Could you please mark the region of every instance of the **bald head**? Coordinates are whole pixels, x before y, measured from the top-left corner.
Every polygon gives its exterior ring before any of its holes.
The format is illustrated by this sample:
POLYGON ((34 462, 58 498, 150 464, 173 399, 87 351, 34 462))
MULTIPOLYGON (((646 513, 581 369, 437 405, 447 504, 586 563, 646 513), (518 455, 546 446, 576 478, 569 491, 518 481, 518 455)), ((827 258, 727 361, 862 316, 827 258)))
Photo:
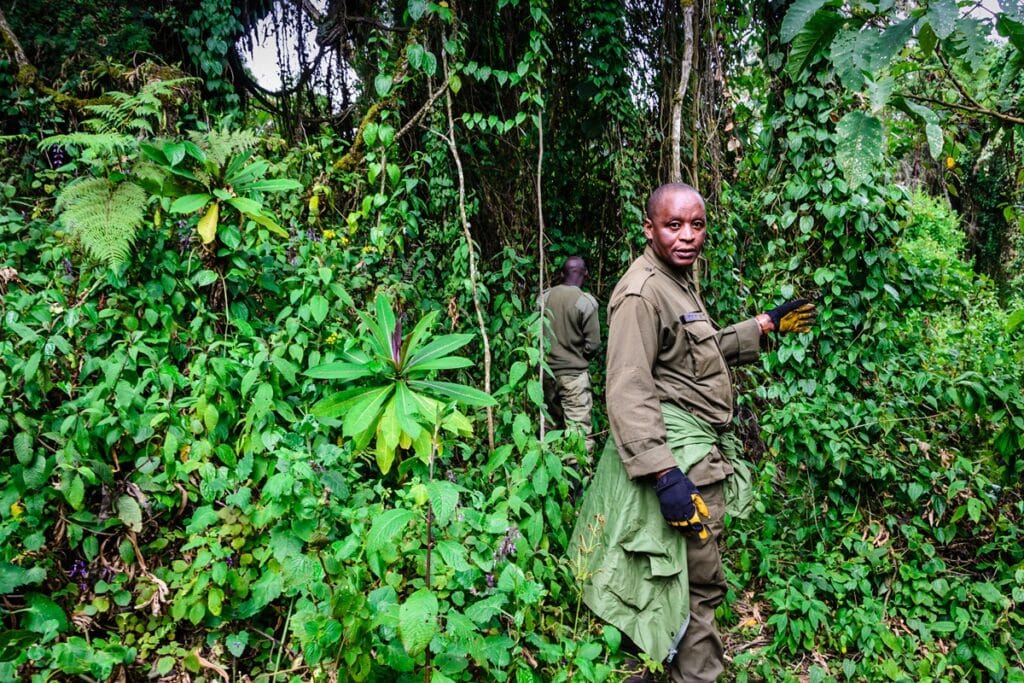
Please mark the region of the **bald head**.
POLYGON ((678 192, 692 193, 698 197, 702 206, 704 202, 703 198, 697 190, 687 183, 667 183, 660 186, 653 191, 648 199, 645 209, 647 218, 652 217, 662 202, 671 194, 678 192))
POLYGON ((582 286, 587 276, 587 270, 585 262, 581 257, 573 255, 567 258, 563 264, 562 271, 563 283, 572 286, 582 286))

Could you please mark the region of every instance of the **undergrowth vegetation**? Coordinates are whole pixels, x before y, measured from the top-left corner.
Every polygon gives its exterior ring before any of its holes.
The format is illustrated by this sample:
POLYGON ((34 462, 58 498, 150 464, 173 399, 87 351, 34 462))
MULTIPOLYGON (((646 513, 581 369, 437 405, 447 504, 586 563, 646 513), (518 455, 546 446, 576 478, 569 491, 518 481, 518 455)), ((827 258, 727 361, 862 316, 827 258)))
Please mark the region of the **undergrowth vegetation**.
MULTIPOLYGON (((543 423, 537 296, 567 254, 587 257, 595 293, 604 301, 641 241, 642 199, 659 181, 658 101, 670 102, 676 72, 653 75, 621 39, 626 25, 652 50, 678 46, 631 3, 594 1, 557 13, 541 0, 509 0, 489 9, 426 2, 382 3, 379 18, 400 26, 346 36, 367 49, 352 61, 364 85, 356 118, 301 123, 287 92, 267 111, 242 107, 225 70, 226 41, 247 17, 229 1, 204 0, 187 11, 194 79, 152 63, 65 81, 67 89, 105 83, 101 97, 69 111, 56 96, 27 87, 13 62, 3 62, 0 188, 0 680, 324 681, 614 681, 625 671, 620 633, 594 619, 581 602, 583 567, 564 552, 575 521, 582 439, 543 423)), ((1022 124, 996 106, 1018 91, 1024 20, 1008 12, 997 21, 1005 41, 988 44, 952 1, 913 9, 914 31, 874 4, 796 1, 785 16, 742 14, 728 3, 707 3, 708 29, 735 91, 729 98, 720 78, 694 76, 691 180, 708 188, 710 222, 704 294, 717 320, 728 323, 799 295, 815 299, 820 316, 813 332, 769 345, 760 362, 737 373, 740 431, 757 474, 756 512, 724 535, 730 594, 718 613, 730 657, 728 680, 1024 680, 1024 290, 1020 274, 1022 124), (947 45, 946 75, 987 68, 970 119, 924 108, 930 90, 895 93, 894 78, 935 57, 947 45), (889 54, 873 61, 856 57, 855 41, 889 54), (926 170, 907 175, 896 167, 911 158, 926 170), (986 188, 986 204, 969 197, 974 181, 986 188), (985 110, 1001 128, 984 128, 985 110)), ((606 439, 601 358, 594 366, 597 427, 606 439)))

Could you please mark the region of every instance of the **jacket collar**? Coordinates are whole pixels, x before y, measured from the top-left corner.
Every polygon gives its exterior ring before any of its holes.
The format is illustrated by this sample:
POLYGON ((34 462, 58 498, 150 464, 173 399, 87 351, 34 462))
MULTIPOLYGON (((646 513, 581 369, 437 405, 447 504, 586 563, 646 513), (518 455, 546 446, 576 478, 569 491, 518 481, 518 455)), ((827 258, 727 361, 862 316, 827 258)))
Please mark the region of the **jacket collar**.
POLYGON ((681 271, 677 271, 664 263, 654 251, 650 245, 647 245, 642 255, 645 260, 653 267, 687 290, 694 290, 693 271, 692 266, 681 271))

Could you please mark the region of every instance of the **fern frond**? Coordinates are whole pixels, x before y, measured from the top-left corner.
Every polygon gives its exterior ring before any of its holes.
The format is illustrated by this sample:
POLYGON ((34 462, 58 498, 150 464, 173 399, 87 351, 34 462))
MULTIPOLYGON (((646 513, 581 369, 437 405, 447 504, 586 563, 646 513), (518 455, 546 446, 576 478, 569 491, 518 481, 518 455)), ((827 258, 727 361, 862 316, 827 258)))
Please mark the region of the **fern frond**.
POLYGON ((229 159, 237 153, 251 149, 259 143, 260 139, 259 135, 250 130, 218 130, 214 129, 204 133, 190 132, 190 139, 206 153, 208 159, 214 163, 218 168, 223 168, 229 159))
POLYGON ((142 188, 130 182, 114 183, 108 179, 91 177, 74 181, 63 188, 58 195, 55 208, 60 213, 59 220, 90 255, 111 265, 121 263, 128 257, 138 229, 144 218, 148 195, 142 188))
POLYGON ((38 144, 38 149, 43 150, 47 149, 53 145, 58 145, 83 152, 89 151, 98 157, 119 157, 124 154, 132 153, 137 148, 138 142, 133 136, 113 132, 99 133, 75 132, 71 133, 49 136, 41 140, 38 144))

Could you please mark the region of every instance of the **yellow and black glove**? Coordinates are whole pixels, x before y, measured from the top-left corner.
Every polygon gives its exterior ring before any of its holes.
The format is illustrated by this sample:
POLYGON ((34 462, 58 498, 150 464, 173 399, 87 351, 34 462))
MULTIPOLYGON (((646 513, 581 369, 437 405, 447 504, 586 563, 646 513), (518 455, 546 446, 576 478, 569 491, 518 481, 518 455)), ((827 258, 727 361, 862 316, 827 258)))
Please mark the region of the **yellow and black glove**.
POLYGON ((703 522, 710 518, 710 513, 699 491, 689 478, 679 468, 673 468, 658 478, 655 487, 658 497, 662 514, 668 524, 685 534, 694 536, 705 541, 709 536, 709 530, 703 522))
POLYGON ((794 332, 799 333, 807 332, 816 321, 816 306, 806 299, 796 299, 776 307, 766 313, 771 320, 774 330, 781 334, 794 332))

